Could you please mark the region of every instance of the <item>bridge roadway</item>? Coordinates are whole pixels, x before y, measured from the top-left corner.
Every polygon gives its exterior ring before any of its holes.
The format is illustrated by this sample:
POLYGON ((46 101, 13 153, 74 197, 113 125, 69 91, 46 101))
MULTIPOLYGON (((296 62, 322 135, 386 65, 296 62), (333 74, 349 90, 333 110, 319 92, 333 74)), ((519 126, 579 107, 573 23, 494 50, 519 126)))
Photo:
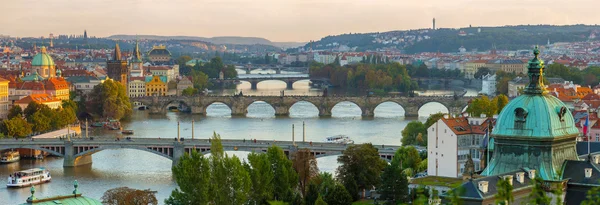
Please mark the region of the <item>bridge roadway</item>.
MULTIPOLYGON (((136 149, 152 153, 164 157, 173 161, 172 165, 176 165, 179 161, 180 157, 187 153, 191 153, 194 149, 201 153, 206 154, 210 153, 211 144, 208 139, 186 139, 179 141, 174 138, 134 138, 130 140, 100 139, 74 138, 70 140, 50 139, 21 139, 17 140, 11 139, 6 139, 0 140, 0 150, 24 148, 44 151, 56 156, 63 157, 63 166, 68 167, 72 167, 92 163, 92 154, 108 149, 136 149)), ((222 139, 222 144, 225 151, 266 152, 269 147, 276 145, 282 148, 287 156, 291 158, 300 149, 309 149, 316 158, 328 156, 339 155, 350 145, 320 142, 303 142, 256 140, 256 142, 249 140, 234 140, 222 139)), ((378 145, 374 145, 379 151, 380 157, 388 161, 391 160, 399 146, 378 145)))
POLYGON ((380 104, 386 102, 391 102, 399 104, 405 110, 405 116, 410 117, 418 116, 419 109, 424 105, 430 102, 437 102, 446 107, 451 114, 460 114, 467 105, 471 97, 433 96, 405 97, 398 97, 360 96, 356 97, 350 96, 249 96, 227 96, 199 95, 197 96, 151 96, 131 98, 132 102, 139 102, 147 106, 151 113, 160 114, 166 113, 170 104, 182 104, 189 108, 193 114, 206 114, 207 107, 214 103, 222 103, 228 106, 234 116, 244 116, 250 104, 260 101, 265 102, 273 107, 276 116, 287 116, 291 107, 296 103, 302 101, 308 102, 314 105, 319 111, 319 116, 331 116, 333 107, 340 102, 350 102, 356 104, 361 110, 362 117, 373 117, 375 108, 380 104))

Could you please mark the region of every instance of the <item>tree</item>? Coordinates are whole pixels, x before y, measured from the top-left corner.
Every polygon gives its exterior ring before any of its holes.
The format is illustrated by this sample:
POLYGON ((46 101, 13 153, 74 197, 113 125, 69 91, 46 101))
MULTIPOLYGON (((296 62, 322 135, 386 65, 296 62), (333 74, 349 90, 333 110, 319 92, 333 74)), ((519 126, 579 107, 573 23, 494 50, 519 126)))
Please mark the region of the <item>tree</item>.
POLYGON ((171 195, 169 197, 164 203, 172 205, 201 204, 205 204, 210 201, 208 195, 210 176, 209 161, 201 154, 193 150, 191 154, 184 154, 177 165, 172 168, 173 175, 179 187, 172 191, 171 195))
POLYGON ((32 123, 32 131, 37 132, 43 132, 51 129, 51 127, 50 123, 52 119, 51 120, 51 116, 48 116, 44 115, 41 111, 37 111, 39 112, 34 113, 31 118, 32 120, 31 125, 32 123))
POLYGON ((36 103, 35 101, 31 101, 24 110, 23 112, 24 113, 26 118, 28 118, 29 121, 30 116, 31 116, 39 110, 40 110, 43 105, 44 107, 44 105, 36 103))
POLYGON ((460 186, 460 187, 452 189, 453 190, 448 191, 446 197, 445 197, 449 202, 450 200, 450 204, 457 205, 463 205, 464 203, 464 202, 461 197, 464 193, 465 191, 464 187, 460 186))
POLYGON ((493 102, 486 96, 481 96, 478 98, 476 98, 472 100, 468 107, 466 111, 468 112, 470 116, 474 116, 478 117, 482 114, 486 114, 487 118, 488 117, 492 116, 497 113, 497 102, 493 102))
POLYGON ((420 155, 418 151, 415 147, 411 146, 401 146, 396 152, 392 161, 392 163, 397 163, 399 167, 400 171, 405 172, 406 175, 411 177, 416 173, 419 168, 421 161, 420 155), (411 171, 406 171, 409 170, 411 171))
POLYGON ((251 195, 251 200, 255 202, 254 204, 264 204, 268 201, 273 199, 273 193, 274 189, 273 182, 274 174, 271 167, 271 164, 266 154, 260 153, 250 153, 248 156, 248 162, 247 169, 250 174, 251 182, 252 180, 251 195))
POLYGON ((345 188, 345 187, 340 184, 337 184, 331 193, 325 198, 325 202, 329 205, 351 205, 352 201, 352 197, 351 196, 345 188))
POLYGON ((305 205, 315 205, 315 204, 319 197, 320 199, 319 190, 317 185, 312 179, 308 186, 306 194, 304 195, 304 199, 305 205))
POLYGON ((496 199, 495 203, 498 204, 503 205, 507 205, 513 202, 514 201, 514 197, 512 192, 513 188, 512 184, 510 184, 508 180, 504 179, 500 179, 497 184, 497 192, 496 199))
POLYGON ((9 111, 7 115, 7 119, 11 119, 18 115, 19 115, 23 116, 23 112, 22 107, 14 105, 16 106, 12 106, 12 107, 9 111))
POLYGON ((248 201, 250 188, 252 184, 249 173, 236 156, 229 157, 225 154, 221 143, 221 139, 218 134, 214 133, 211 142, 210 171, 211 174, 209 188, 209 196, 214 204, 242 204, 248 201))
POLYGON ((426 144, 426 140, 423 140, 423 142, 417 142, 416 137, 420 134, 426 135, 427 133, 427 127, 422 122, 418 121, 410 121, 412 122, 408 123, 401 133, 402 133, 402 140, 401 138, 402 145, 421 145, 425 146, 426 144))
POLYGON ((4 133, 8 136, 15 137, 21 137, 19 138, 25 137, 30 134, 32 133, 32 126, 24 119, 23 119, 21 115, 17 115, 17 116, 9 120, 4 120, 3 122, 3 126, 6 132, 4 133))
POLYGON ((106 118, 109 118, 119 120, 130 116, 132 112, 132 107, 128 96, 125 87, 121 83, 111 80, 107 80, 102 83, 95 86, 90 95, 88 95, 87 104, 86 108, 87 108, 89 113, 106 118))
POLYGON ((159 203, 155 195, 156 192, 148 189, 144 190, 133 189, 126 187, 117 187, 119 188, 108 189, 104 194, 101 199, 103 204, 112 205, 150 205, 148 204, 156 205, 159 203))
POLYGON ((474 78, 477 79, 481 79, 481 77, 487 74, 493 73, 492 72, 489 68, 485 67, 481 67, 479 68, 478 68, 476 73, 474 74, 474 78))
POLYGON ((508 103, 509 100, 507 96, 503 94, 500 94, 494 98, 494 102, 496 103, 497 112, 495 113, 499 114, 502 110, 508 103))
POLYGON ((334 189, 337 182, 336 182, 331 173, 326 172, 321 172, 317 177, 313 178, 312 183, 316 184, 318 188, 319 195, 324 197, 326 198, 330 192, 334 189))
POLYGON ((381 199, 388 201, 387 204, 391 204, 408 203, 408 180, 406 176, 402 171, 401 165, 401 161, 394 158, 390 164, 386 166, 381 176, 381 184, 378 189, 378 190, 381 195, 381 199))
POLYGON ((298 175, 294 169, 292 161, 287 158, 287 157, 281 148, 273 145, 267 149, 267 155, 273 170, 274 178, 273 182, 274 186, 274 196, 276 200, 291 201, 295 189, 298 183, 298 175))
POLYGON ((314 205, 328 205, 323 199, 323 198, 319 195, 317 199, 314 203, 314 205))
POLYGON ((353 145, 344 150, 337 160, 340 165, 337 169, 337 178, 345 185, 349 185, 350 180, 354 180, 358 188, 362 190, 378 185, 380 181, 380 176, 381 172, 386 165, 385 161, 379 157, 378 149, 371 144, 364 144, 360 145, 353 145))
POLYGON ((546 192, 543 188, 543 186, 544 180, 538 175, 532 180, 532 184, 533 186, 531 191, 529 195, 528 196, 530 200, 529 203, 534 204, 550 204, 551 202, 551 198, 547 196, 546 197, 546 192))
POLYGON ((198 91, 198 90, 192 87, 189 87, 187 88, 182 91, 182 95, 185 96, 191 96, 199 92, 198 91))
POLYGON ((317 162, 315 157, 309 149, 299 149, 295 154, 293 162, 293 166, 296 172, 298 173, 300 190, 303 196, 305 196, 307 187, 312 178, 318 176, 319 172, 317 165, 317 162))
POLYGON ((599 205, 600 203, 600 187, 597 187, 597 186, 587 191, 586 200, 582 202, 582 205, 599 205))
POLYGON ((200 71, 192 70, 191 74, 190 74, 192 78, 191 80, 195 89, 200 90, 202 90, 209 87, 209 83, 210 84, 208 80, 209 76, 204 73, 205 72, 200 71))

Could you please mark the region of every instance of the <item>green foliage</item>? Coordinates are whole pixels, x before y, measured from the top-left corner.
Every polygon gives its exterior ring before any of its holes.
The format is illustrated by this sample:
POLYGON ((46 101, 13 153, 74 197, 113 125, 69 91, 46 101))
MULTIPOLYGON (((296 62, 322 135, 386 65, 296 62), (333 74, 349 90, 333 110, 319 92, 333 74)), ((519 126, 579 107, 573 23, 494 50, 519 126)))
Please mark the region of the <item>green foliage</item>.
POLYGON ((424 125, 425 125, 425 128, 429 128, 430 126, 434 124, 446 114, 444 113, 439 112, 434 114, 433 114, 429 116, 424 125))
POLYGON ((496 102, 497 113, 499 114, 502 110, 508 103, 509 100, 507 96, 503 94, 501 94, 497 96, 492 100, 496 102))
POLYGON ((311 181, 313 182, 317 185, 318 189, 319 195, 325 197, 335 188, 336 182, 332 175, 331 174, 326 172, 322 172, 315 178, 311 181))
POLYGON ((582 205, 600 205, 600 187, 597 187, 597 186, 587 191, 586 199, 582 202, 582 205))
POLYGON ((268 204, 271 205, 288 205, 290 204, 282 201, 269 201, 268 204))
POLYGON ((7 119, 11 119, 17 116, 18 115, 24 116, 23 115, 23 111, 21 107, 16 105, 15 105, 10 109, 9 110, 7 115, 7 119))
POLYGON ((314 203, 314 205, 328 205, 323 199, 323 198, 319 195, 317 199, 314 203))
POLYGON ((407 124, 407 125, 403 130, 401 133, 402 135, 402 140, 401 138, 402 145, 417 145, 426 146, 427 144, 426 138, 427 132, 427 127, 422 122, 418 121, 412 121, 407 124), (420 133, 423 136, 425 136, 423 140, 418 142, 417 137, 420 133))
POLYGON ((318 63, 312 63, 310 66, 310 77, 320 77, 330 79, 332 85, 344 88, 373 89, 379 89, 389 91, 409 92, 418 89, 417 84, 411 79, 405 66, 397 63, 381 64, 376 65, 372 64, 362 64, 346 66, 342 67, 334 64, 325 65, 318 63))
POLYGON ((251 182, 252 180, 251 195, 251 200, 257 204, 265 204, 268 200, 273 199, 273 195, 274 187, 273 182, 274 176, 268 156, 265 154, 249 153, 248 158, 249 166, 247 166, 247 169, 250 174, 251 182))
POLYGON ((534 204, 550 204, 551 200, 551 198, 547 196, 545 191, 543 187, 544 180, 538 174, 532 181, 532 189, 529 195, 528 196, 530 200, 529 203, 534 204))
POLYGON ((293 164, 291 160, 289 160, 281 148, 276 146, 271 146, 267 151, 267 155, 273 170, 274 176, 273 182, 274 186, 274 195, 275 199, 287 201, 291 201, 295 189, 298 183, 298 176, 293 167, 293 164))
POLYGON ((118 82, 111 80, 107 80, 100 84, 96 85, 90 95, 88 95, 87 104, 86 106, 88 113, 101 117, 119 120, 130 116, 132 112, 132 106, 126 91, 125 86, 118 82))
POLYGON ((189 87, 187 88, 182 91, 182 95, 185 96, 191 96, 197 93, 198 93, 198 89, 191 87, 189 87))
POLYGON ((497 190, 496 199, 495 203, 498 204, 503 205, 507 205, 513 202, 514 201, 514 197, 512 191, 513 191, 513 187, 509 182, 509 181, 504 179, 500 179, 497 184, 496 186, 497 190))
POLYGON ((9 120, 5 120, 3 121, 3 125, 4 133, 8 136, 13 137, 17 137, 22 138, 27 136, 32 133, 32 125, 28 123, 25 119, 23 119, 21 115, 17 115, 9 120))
MULTIPOLYGON (((408 203, 408 181, 407 176, 403 174, 401 165, 403 160, 397 160, 398 156, 396 156, 389 165, 386 166, 381 176, 381 186, 378 187, 378 191, 381 195, 381 199, 388 201, 386 204, 408 203)), ((399 156, 398 152, 395 154, 399 156)))
POLYGON ((208 194, 209 186, 198 186, 199 184, 208 185, 210 178, 209 160, 199 153, 193 150, 190 156, 187 152, 180 160, 180 161, 176 166, 172 168, 173 175, 179 187, 172 191, 171 196, 164 203, 172 205, 185 204, 205 204, 210 201, 208 194))
POLYGON ((340 184, 337 184, 331 193, 325 198, 325 202, 329 205, 351 205, 352 201, 352 197, 351 196, 345 188, 345 187, 340 184))
POLYGON ((304 197, 304 199, 305 205, 315 205, 315 202, 320 198, 319 189, 317 185, 314 181, 311 181, 308 186, 307 191, 304 197))
POLYGON ((429 190, 425 188, 421 187, 420 187, 416 189, 415 194, 416 192, 416 197, 414 201, 413 199, 413 204, 416 205, 427 205, 428 203, 428 198, 429 190))
MULTIPOLYGON (((412 172, 420 171, 419 167, 422 160, 421 159, 418 151, 415 147, 411 146, 401 146, 396 152, 392 161, 392 164, 396 163, 399 167, 400 171, 404 171, 406 169, 410 169, 414 171, 412 172)), ((414 175, 408 175, 407 176, 411 177, 414 175)))
POLYGON ((461 197, 464 193, 465 191, 464 187, 460 186, 460 187, 448 191, 446 196, 448 201, 450 201, 450 204, 457 205, 463 205, 464 203, 464 202, 461 197))
POLYGON ((294 155, 293 160, 293 166, 299 178, 299 185, 300 191, 304 196, 306 193, 306 189, 312 178, 318 175, 319 171, 317 166, 317 162, 315 157, 310 150, 305 148, 306 149, 301 149, 297 151, 294 155))
POLYGON ((371 144, 363 144, 361 145, 354 145, 350 146, 339 156, 337 160, 340 165, 337 169, 337 177, 345 186, 352 185, 352 180, 354 180, 359 190, 365 189, 369 189, 373 186, 377 186, 380 182, 380 176, 381 172, 386 165, 385 161, 379 157, 378 149, 371 144))
POLYGON ((477 79, 481 79, 484 75, 493 73, 489 68, 485 67, 480 67, 482 68, 478 68, 476 73, 474 74, 474 78, 477 79))
POLYGON ((202 90, 209 87, 210 86, 209 77, 209 76, 204 73, 205 72, 194 70, 192 70, 190 74, 190 75, 192 79, 191 80, 195 89, 200 90, 202 90))

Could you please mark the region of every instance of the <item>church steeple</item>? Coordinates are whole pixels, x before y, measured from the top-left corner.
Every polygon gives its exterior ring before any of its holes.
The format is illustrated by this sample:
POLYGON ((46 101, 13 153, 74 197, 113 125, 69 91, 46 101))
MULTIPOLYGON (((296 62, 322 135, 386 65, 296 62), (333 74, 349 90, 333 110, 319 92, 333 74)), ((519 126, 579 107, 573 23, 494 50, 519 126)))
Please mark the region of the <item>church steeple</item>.
POLYGON ((528 68, 529 84, 525 89, 525 93, 533 95, 538 94, 542 94, 545 90, 543 82, 543 76, 544 64, 543 60, 539 59, 538 55, 539 57, 540 52, 537 45, 533 51, 535 57, 528 62, 528 68))
POLYGON ((118 43, 116 43, 114 52, 112 58, 113 56, 113 60, 121 60, 122 58, 120 48, 118 43))
POLYGON ((133 58, 132 59, 133 62, 141 62, 141 53, 139 49, 139 44, 138 40, 136 40, 136 44, 132 55, 133 58))

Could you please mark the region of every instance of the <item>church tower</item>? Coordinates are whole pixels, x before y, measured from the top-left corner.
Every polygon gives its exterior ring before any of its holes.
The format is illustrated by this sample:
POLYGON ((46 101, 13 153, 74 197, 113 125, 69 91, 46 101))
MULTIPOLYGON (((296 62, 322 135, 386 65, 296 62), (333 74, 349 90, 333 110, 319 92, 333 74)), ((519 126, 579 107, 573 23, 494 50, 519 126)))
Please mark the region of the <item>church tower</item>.
POLYGON ((139 44, 137 40, 136 39, 136 44, 134 50, 132 54, 132 57, 129 64, 129 68, 131 71, 131 76, 134 77, 142 77, 144 76, 144 72, 143 65, 142 56, 139 48, 139 44))
POLYGON ((127 61, 123 60, 122 59, 120 48, 118 42, 115 46, 115 50, 112 56, 112 60, 107 61, 107 71, 108 77, 114 80, 115 81, 121 82, 123 85, 127 86, 128 72, 127 61))

